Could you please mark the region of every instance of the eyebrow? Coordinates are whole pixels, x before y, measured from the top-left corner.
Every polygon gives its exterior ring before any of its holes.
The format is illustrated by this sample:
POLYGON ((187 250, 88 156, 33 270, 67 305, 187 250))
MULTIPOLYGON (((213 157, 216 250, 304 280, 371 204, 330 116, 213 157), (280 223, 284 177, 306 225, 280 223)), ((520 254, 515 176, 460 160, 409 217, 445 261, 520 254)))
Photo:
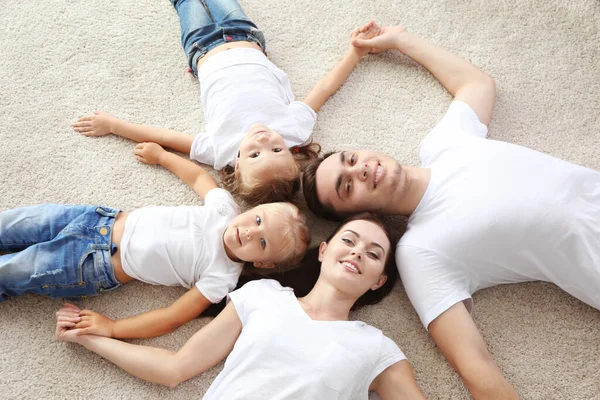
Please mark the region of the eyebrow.
MULTIPOLYGON (((385 250, 381 245, 376 242, 371 242, 370 244, 380 248, 384 253, 385 255, 385 250)), ((347 229, 343 232, 349 232, 353 234, 359 238, 360 238, 360 235, 356 232, 352 230, 348 229, 347 229)))
MULTIPOLYGON (((337 195, 340 200, 342 200, 341 194, 340 193, 340 189, 342 182, 342 175, 340 174, 337 179, 336 181, 335 190, 337 195)), ((342 165, 342 167, 345 163, 345 157, 344 152, 341 152, 340 155, 340 162, 342 165)))

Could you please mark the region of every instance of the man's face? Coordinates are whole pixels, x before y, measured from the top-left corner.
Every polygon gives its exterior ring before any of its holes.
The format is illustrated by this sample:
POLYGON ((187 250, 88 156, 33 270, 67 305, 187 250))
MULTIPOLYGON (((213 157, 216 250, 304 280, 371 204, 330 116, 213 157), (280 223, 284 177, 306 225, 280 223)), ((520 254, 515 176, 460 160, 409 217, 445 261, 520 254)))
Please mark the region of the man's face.
POLYGON ((333 154, 322 162, 316 172, 316 185, 318 197, 321 203, 340 213, 351 213, 367 211, 377 213, 386 213, 387 208, 396 200, 403 191, 406 177, 402 168, 395 160, 388 156, 368 150, 359 150, 357 151, 347 151, 333 154))

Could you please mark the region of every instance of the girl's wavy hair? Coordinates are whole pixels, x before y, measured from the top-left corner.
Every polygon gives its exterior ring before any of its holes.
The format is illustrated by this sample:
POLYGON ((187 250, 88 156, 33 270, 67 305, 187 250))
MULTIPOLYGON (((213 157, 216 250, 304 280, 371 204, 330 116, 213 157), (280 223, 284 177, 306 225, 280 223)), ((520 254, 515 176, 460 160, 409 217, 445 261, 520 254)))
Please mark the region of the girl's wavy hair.
POLYGON ((295 146, 289 149, 295 161, 293 173, 291 177, 278 175, 267 181, 263 181, 256 179, 249 181, 245 181, 240 174, 236 173, 235 168, 228 165, 220 171, 221 179, 227 190, 243 199, 247 203, 252 206, 273 202, 283 202, 292 201, 296 193, 300 190, 301 182, 301 171, 305 163, 310 160, 318 157, 321 147, 318 143, 312 143, 302 146, 295 146))
MULTIPOLYGON (((242 275, 238 281, 236 288, 240 288, 246 283, 252 280, 268 278, 279 281, 282 286, 293 288, 296 296, 301 297, 306 296, 312 289, 320 276, 321 263, 318 259, 319 253, 319 247, 308 250, 298 267, 267 276, 263 274, 254 274, 242 275)), ((378 303, 391 292, 398 278, 398 273, 395 260, 395 245, 398 238, 384 223, 379 217, 369 213, 359 213, 344 220, 326 240, 327 243, 350 222, 357 220, 363 220, 371 222, 379 226, 385 233, 391 244, 385 262, 384 273, 387 277, 386 281, 379 289, 366 291, 352 306, 352 310, 356 310, 364 306, 378 303)), ((203 315, 216 315, 225 305, 225 301, 216 305, 209 307, 208 314, 204 313, 203 315)))

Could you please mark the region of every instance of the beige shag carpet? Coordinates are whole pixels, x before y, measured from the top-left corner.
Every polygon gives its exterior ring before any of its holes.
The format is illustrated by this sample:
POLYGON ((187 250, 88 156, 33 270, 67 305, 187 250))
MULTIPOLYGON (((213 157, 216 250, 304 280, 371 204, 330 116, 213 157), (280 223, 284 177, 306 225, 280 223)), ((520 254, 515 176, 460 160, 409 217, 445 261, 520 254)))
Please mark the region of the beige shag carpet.
MULTIPOLYGON (((158 125, 192 133, 199 132, 203 122, 197 82, 187 73, 176 12, 167 0, 3 1, 0 10, 0 210, 41 202, 103 204, 129 210, 146 205, 202 204, 193 192, 168 171, 138 163, 132 155, 134 143, 116 137, 86 138, 72 132, 70 125, 80 116, 100 108, 130 121, 158 125)), ((466 58, 496 78, 498 97, 489 137, 522 145, 600 170, 600 3, 596 0, 497 0, 344 0, 241 0, 243 8, 266 34, 270 58, 289 75, 297 98, 302 99, 312 87, 344 54, 351 29, 372 19, 384 24, 398 24, 466 58)), ((474 318, 499 366, 525 399, 600 399, 600 312, 563 293, 551 284, 532 283, 487 289, 475 294, 474 318)), ((28 295, 0 304, 0 399, 199 399, 219 372, 220 366, 171 390, 136 379, 80 346, 54 341, 55 313, 62 301, 28 295)), ((400 55, 391 53, 367 57, 320 113, 314 135, 326 150, 367 147, 389 153, 405 164, 418 164, 416 146, 446 110, 452 99, 427 71, 400 55)), ((425 332, 400 286, 382 304, 364 309, 353 316, 380 328, 400 345, 411 362, 423 391, 432 399, 469 399, 469 393, 425 332)), ((185 289, 157 287, 135 282, 112 293, 77 303, 118 319, 172 303, 185 289)), ((175 349, 211 319, 201 317, 167 336, 134 342, 175 349)), ((314 232, 327 233, 333 226, 313 219, 314 232)))

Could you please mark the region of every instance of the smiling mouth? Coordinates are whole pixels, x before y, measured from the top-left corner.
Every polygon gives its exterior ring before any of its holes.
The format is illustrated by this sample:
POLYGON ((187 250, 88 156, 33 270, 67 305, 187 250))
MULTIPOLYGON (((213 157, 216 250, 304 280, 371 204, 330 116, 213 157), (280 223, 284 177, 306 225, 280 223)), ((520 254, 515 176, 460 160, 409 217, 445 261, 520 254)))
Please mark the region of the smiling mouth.
POLYGON ((358 274, 362 274, 362 273, 356 264, 355 262, 349 261, 345 260, 347 261, 340 261, 340 262, 344 268, 348 271, 352 273, 358 274))
POLYGON ((239 228, 236 228, 236 238, 239 244, 242 245, 242 243, 239 233, 239 228))
POLYGON ((255 136, 255 135, 263 133, 265 134, 268 132, 265 130, 259 130, 255 132, 251 135, 254 136, 255 136))
POLYGON ((383 174, 383 168, 379 162, 378 162, 376 167, 374 168, 373 175, 374 188, 376 188, 380 182, 383 174))

